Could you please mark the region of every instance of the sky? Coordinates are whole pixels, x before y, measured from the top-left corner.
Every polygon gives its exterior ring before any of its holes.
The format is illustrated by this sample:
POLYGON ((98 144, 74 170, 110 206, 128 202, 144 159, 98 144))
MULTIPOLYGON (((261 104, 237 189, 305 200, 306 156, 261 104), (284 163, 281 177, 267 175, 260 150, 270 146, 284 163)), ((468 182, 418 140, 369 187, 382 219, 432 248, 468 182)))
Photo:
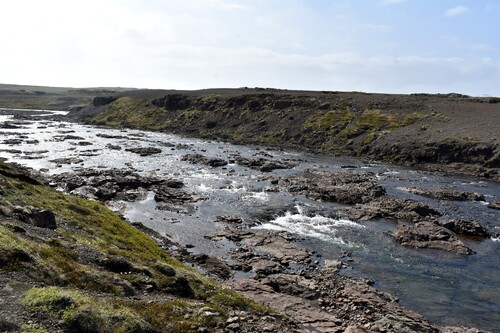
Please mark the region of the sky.
POLYGON ((181 0, 87 0, 83 1, 53 0, 2 1, 0 8, 0 83, 78 87, 122 87, 184 89, 256 87, 308 90, 353 91, 399 93, 460 93, 477 96, 500 96, 500 0, 181 0))

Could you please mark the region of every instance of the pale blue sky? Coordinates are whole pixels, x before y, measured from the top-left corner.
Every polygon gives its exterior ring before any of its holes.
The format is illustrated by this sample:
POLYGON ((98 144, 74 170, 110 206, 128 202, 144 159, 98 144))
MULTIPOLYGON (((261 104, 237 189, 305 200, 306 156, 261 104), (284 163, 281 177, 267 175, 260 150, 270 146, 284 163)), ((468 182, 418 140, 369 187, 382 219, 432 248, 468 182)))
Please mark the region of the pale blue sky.
POLYGON ((290 89, 357 91, 406 93, 419 92, 456 92, 474 95, 500 95, 500 0, 258 0, 250 1, 228 0, 111 0, 105 1, 17 0, 2 3, 0 14, 0 83, 11 83, 68 86, 119 86, 157 88, 192 89, 215 87, 272 87, 290 89))

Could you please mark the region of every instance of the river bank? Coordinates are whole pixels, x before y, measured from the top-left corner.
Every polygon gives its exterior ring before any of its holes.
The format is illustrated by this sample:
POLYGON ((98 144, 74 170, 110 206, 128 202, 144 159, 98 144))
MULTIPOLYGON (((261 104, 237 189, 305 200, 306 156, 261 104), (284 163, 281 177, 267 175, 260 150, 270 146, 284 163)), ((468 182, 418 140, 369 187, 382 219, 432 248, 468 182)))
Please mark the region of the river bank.
POLYGON ((499 180, 500 155, 497 134, 500 129, 500 113, 496 98, 477 98, 455 94, 438 95, 422 94, 402 95, 337 92, 286 91, 270 89, 216 89, 196 91, 183 91, 139 90, 95 98, 93 104, 71 113, 68 118, 86 123, 175 133, 202 138, 220 140, 241 144, 256 144, 310 151, 335 156, 352 156, 399 164, 447 173, 468 175, 499 180))

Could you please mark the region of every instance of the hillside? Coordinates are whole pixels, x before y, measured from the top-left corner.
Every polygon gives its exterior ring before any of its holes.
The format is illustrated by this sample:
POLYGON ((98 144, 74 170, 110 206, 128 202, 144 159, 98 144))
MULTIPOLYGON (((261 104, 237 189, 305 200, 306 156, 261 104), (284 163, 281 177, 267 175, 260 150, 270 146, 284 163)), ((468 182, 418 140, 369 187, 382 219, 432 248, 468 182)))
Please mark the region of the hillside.
POLYGON ((29 109, 64 110, 77 110, 91 103, 93 98, 97 96, 120 92, 127 89, 119 88, 89 88, 85 89, 57 87, 34 86, 22 85, 0 84, 0 108, 29 109))
POLYGON ((424 167, 429 169, 495 179, 499 180, 500 154, 497 137, 500 132, 500 98, 477 98, 455 94, 438 95, 420 94, 404 95, 374 94, 354 92, 320 92, 286 91, 270 89, 212 89, 196 91, 176 91, 144 90, 128 91, 95 98, 91 105, 70 114, 71 119, 92 124, 168 132, 245 144, 260 144, 304 150, 339 156, 355 156, 393 163, 424 167))
POLYGON ((255 322, 254 318, 271 314, 276 331, 295 331, 295 326, 275 313, 270 313, 263 307, 238 295, 172 258, 168 253, 174 245, 158 235, 154 239, 126 222, 101 204, 57 192, 18 168, 0 162, 0 286, 0 332, 143 332, 191 332, 212 331, 217 327, 222 328, 231 323, 225 323, 234 311, 244 311, 247 319, 238 320, 242 331, 260 331, 265 322, 255 322))

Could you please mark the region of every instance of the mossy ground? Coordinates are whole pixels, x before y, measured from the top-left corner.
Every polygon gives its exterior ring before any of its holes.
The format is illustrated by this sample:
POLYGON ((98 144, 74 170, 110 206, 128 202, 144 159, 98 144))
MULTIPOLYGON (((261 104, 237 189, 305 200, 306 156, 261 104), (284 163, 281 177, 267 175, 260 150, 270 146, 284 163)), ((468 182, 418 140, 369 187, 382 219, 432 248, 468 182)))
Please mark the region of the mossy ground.
MULTIPOLYGON (((35 287, 28 291, 21 304, 25 312, 60 322, 67 332, 194 332, 199 327, 214 327, 220 322, 224 322, 230 309, 239 309, 256 313, 266 313, 266 309, 225 288, 169 256, 156 241, 132 226, 101 204, 61 193, 29 179, 14 167, 0 162, 0 205, 6 214, 0 214, 0 259, 5 262, 0 268, 0 277, 21 274, 35 287), (8 211, 38 209, 50 209, 55 214, 58 228, 54 230, 38 228, 20 220, 15 213, 9 215, 8 211), (100 257, 124 259, 130 266, 130 272, 116 272, 99 263, 100 257), (204 307, 210 307, 218 315, 207 317, 197 312, 204 307), (166 274, 161 267, 167 265, 174 269, 176 275, 166 274), (186 293, 175 288, 188 288, 190 292, 186 293)), ((22 318, 17 318, 16 324, 26 332, 44 332, 44 323, 24 323, 22 318)))

